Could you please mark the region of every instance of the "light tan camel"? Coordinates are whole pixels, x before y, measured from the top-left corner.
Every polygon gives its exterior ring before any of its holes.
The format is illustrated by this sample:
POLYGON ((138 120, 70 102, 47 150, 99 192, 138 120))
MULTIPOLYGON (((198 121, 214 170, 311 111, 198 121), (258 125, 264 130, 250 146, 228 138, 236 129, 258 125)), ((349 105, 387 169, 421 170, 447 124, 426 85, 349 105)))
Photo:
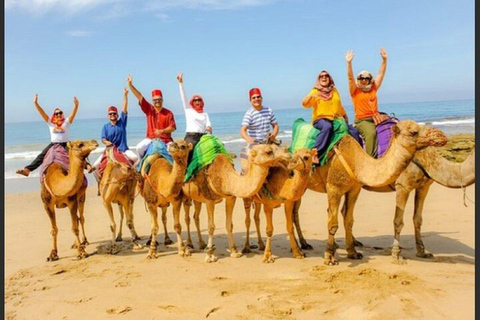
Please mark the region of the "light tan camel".
POLYGON ((337 265, 339 260, 335 257, 336 245, 334 237, 338 228, 338 211, 341 197, 345 195, 343 212, 346 237, 346 243, 347 257, 351 259, 360 259, 364 256, 355 250, 355 240, 352 233, 354 207, 362 186, 379 187, 387 186, 394 183, 413 158, 416 150, 431 146, 440 146, 445 144, 447 139, 444 133, 437 129, 429 127, 420 128, 418 124, 410 119, 399 122, 392 127, 393 135, 390 147, 382 158, 376 159, 369 156, 351 136, 346 136, 342 138, 336 147, 338 152, 331 157, 326 164, 315 169, 309 181, 308 188, 318 192, 327 193, 328 205, 328 237, 325 255, 325 265, 337 265))
POLYGON ((218 260, 214 254, 215 248, 213 244, 213 237, 215 229, 214 218, 215 205, 225 199, 226 203, 226 229, 228 234, 230 257, 241 257, 242 253, 238 251, 235 245, 232 232, 233 230, 232 219, 233 209, 236 201, 236 197, 246 198, 251 197, 260 190, 268 173, 269 168, 277 163, 278 159, 275 155, 273 148, 269 145, 255 145, 250 151, 248 159, 248 171, 244 176, 237 172, 226 156, 221 154, 217 156, 213 162, 201 170, 188 182, 184 184, 183 191, 186 196, 197 202, 206 203, 208 218, 208 228, 209 236, 206 250, 207 254, 205 258, 205 262, 214 262, 218 260))
POLYGON ((53 247, 47 261, 54 261, 59 259, 58 253, 57 242, 58 228, 56 222, 56 217, 55 208, 63 208, 68 207, 71 215, 72 225, 72 230, 76 237, 73 247, 77 248, 77 258, 81 259, 89 256, 85 251, 85 247, 88 243, 85 233, 84 226, 84 206, 86 194, 86 188, 83 184, 84 175, 83 170, 86 163, 86 159, 90 153, 98 147, 98 143, 94 140, 88 141, 75 140, 67 143, 69 156, 69 170, 64 169, 59 163, 52 163, 45 172, 44 182, 41 185, 41 198, 45 209, 51 221, 51 232, 53 239, 53 247), (79 221, 81 226, 83 237, 82 243, 79 237, 79 221))
POLYGON ((107 164, 99 184, 99 191, 102 197, 104 205, 109 215, 110 221, 110 228, 112 235, 112 244, 109 253, 114 254, 118 252, 116 244, 116 241, 122 241, 122 227, 124 215, 126 214, 126 222, 132 236, 132 241, 134 244, 134 249, 141 249, 142 247, 137 240, 140 240, 134 228, 133 207, 137 182, 136 176, 137 176, 135 168, 119 162, 115 159, 112 153, 112 148, 106 148, 107 164), (112 203, 117 203, 121 218, 118 235, 116 238, 116 226, 112 203))
POLYGON ((168 151, 173 159, 173 165, 169 163, 166 159, 160 158, 155 154, 150 157, 158 157, 152 164, 144 182, 140 187, 140 192, 145 200, 152 219, 151 226, 151 240, 150 247, 147 259, 158 258, 156 237, 159 229, 157 208, 161 207, 163 213, 165 214, 167 208, 172 202, 174 219, 174 226, 177 234, 178 254, 182 256, 188 256, 192 254, 184 244, 181 235, 181 225, 179 220, 179 216, 182 198, 181 190, 183 184, 185 171, 187 166, 188 153, 192 148, 192 144, 188 143, 183 140, 178 140, 168 145, 168 151))
MULTIPOLYGON (((250 208, 251 202, 255 201, 255 213, 260 210, 260 206, 263 205, 266 218, 266 223, 267 243, 265 249, 263 261, 269 263, 274 261, 271 251, 271 244, 273 232, 273 225, 272 221, 273 209, 284 203, 286 222, 286 226, 290 241, 293 255, 296 258, 304 258, 303 254, 297 245, 293 231, 292 213, 293 203, 301 198, 306 190, 312 168, 312 157, 317 153, 316 149, 300 149, 295 152, 293 157, 289 162, 287 168, 281 167, 270 167, 269 173, 263 186, 259 193, 252 198, 244 199, 244 206, 247 212, 250 208)), ((245 244, 244 251, 249 252, 249 242, 247 237, 245 244)), ((259 234, 259 229, 257 223, 257 234, 259 234)), ((245 215, 249 218, 249 212, 245 215)), ((259 245, 261 240, 261 235, 259 238, 259 245)))
MULTIPOLYGON (((429 147, 417 151, 412 161, 393 184, 379 188, 372 188, 367 186, 363 186, 364 189, 377 192, 396 192, 396 202, 394 222, 394 241, 392 247, 392 258, 396 261, 400 261, 400 234, 404 225, 403 220, 406 203, 411 192, 415 190, 413 221, 415 228, 415 236, 417 252, 416 256, 422 258, 432 258, 433 254, 426 252, 421 235, 421 227, 423 220, 422 216, 424 203, 431 185, 435 182, 449 188, 463 188, 475 183, 475 151, 474 149, 463 163, 455 163, 444 158, 436 151, 434 147, 429 147)), ((312 249, 303 236, 300 225, 298 212, 300 203, 298 200, 294 209, 294 222, 302 249, 312 249)), ((363 245, 354 239, 355 246, 363 245)))

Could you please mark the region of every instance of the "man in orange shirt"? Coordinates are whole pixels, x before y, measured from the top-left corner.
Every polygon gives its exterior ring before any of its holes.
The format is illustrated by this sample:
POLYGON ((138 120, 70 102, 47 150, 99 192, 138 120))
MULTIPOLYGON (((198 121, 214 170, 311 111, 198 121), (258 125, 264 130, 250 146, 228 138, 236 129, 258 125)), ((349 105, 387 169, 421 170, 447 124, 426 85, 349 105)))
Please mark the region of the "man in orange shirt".
POLYGON ((380 48, 380 54, 382 58, 382 62, 377 76, 374 80, 371 73, 367 71, 360 72, 357 76, 357 81, 355 82, 353 74, 352 63, 354 53, 349 49, 346 54, 348 80, 349 84, 349 91, 352 99, 355 116, 355 121, 356 127, 360 132, 365 140, 366 152, 373 157, 377 157, 377 142, 376 125, 373 118, 379 114, 377 99, 377 92, 381 85, 385 74, 387 62, 387 53, 385 49, 380 48))

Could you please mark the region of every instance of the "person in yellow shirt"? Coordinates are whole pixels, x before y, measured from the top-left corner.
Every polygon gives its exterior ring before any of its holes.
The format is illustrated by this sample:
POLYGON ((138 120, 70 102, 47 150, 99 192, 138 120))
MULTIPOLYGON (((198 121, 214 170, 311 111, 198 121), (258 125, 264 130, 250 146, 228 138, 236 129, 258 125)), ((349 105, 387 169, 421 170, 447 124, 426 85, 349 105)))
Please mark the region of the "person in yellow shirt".
POLYGON ((314 127, 320 131, 320 132, 315 141, 315 147, 317 150, 317 157, 314 157, 313 162, 318 163, 318 159, 327 149, 329 140, 333 132, 333 127, 332 123, 335 118, 344 118, 348 125, 350 134, 361 144, 361 139, 358 130, 348 124, 348 117, 345 110, 342 105, 340 96, 335 86, 333 79, 327 71, 323 70, 318 76, 313 89, 312 89, 308 95, 303 98, 302 102, 303 108, 313 108, 312 113, 312 123, 314 127))

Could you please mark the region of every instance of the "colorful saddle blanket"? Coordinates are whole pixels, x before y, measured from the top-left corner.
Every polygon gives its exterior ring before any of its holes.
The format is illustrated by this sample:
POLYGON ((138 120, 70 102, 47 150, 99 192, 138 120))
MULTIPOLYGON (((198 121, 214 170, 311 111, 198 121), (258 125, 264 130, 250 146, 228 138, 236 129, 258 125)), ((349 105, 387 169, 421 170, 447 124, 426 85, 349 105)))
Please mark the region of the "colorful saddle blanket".
MULTIPOLYGON (((305 119, 299 118, 294 121, 292 128, 292 143, 288 150, 293 154, 297 150, 303 148, 311 149, 315 146, 315 142, 316 138, 320 132, 318 129, 314 128, 312 124, 305 122, 305 119)), ((345 135, 349 134, 348 127, 346 123, 343 119, 333 119, 333 134, 330 140, 327 148, 324 154, 319 155, 319 166, 325 165, 328 159, 328 154, 337 142, 345 135)))
POLYGON ((224 154, 229 160, 233 165, 233 160, 225 148, 222 142, 216 137, 210 134, 206 134, 201 137, 199 141, 196 145, 193 151, 193 155, 191 160, 187 168, 185 175, 184 181, 187 182, 193 177, 204 167, 212 163, 216 157, 220 154, 224 154))
POLYGON ((157 158, 155 157, 150 157, 151 155, 156 154, 166 159, 169 163, 173 164, 173 158, 169 153, 167 149, 167 145, 162 141, 158 139, 154 139, 149 145, 145 153, 145 154, 141 160, 137 165, 136 170, 142 172, 148 173, 150 168, 153 163, 157 158))
MULTIPOLYGON (((55 144, 48 150, 43 160, 43 162, 40 168, 40 183, 43 183, 46 170, 53 163, 57 163, 61 165, 65 170, 69 171, 69 157, 68 153, 65 148, 58 144, 55 144)), ((83 178, 83 182, 82 186, 87 187, 88 183, 87 179, 84 173, 83 178)))
MULTIPOLYGON (((125 154, 120 151, 116 146, 112 146, 111 148, 112 154, 116 161, 117 161, 126 165, 130 166, 134 165, 133 164, 130 159, 127 158, 125 154)), ((101 161, 99 166, 98 171, 100 175, 102 174, 106 167, 108 162, 107 153, 108 148, 105 148, 105 149, 102 155, 101 161)))
POLYGON ((394 117, 390 117, 389 119, 384 121, 376 126, 377 138, 377 158, 379 158, 383 156, 388 148, 390 144, 393 133, 391 127, 397 123, 398 119, 394 117))

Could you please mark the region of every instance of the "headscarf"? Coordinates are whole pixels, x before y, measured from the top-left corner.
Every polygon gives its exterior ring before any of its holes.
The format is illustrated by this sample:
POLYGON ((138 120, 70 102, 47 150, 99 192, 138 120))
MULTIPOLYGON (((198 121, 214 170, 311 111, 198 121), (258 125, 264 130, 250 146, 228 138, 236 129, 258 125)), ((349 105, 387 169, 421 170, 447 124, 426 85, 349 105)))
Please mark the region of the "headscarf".
POLYGON ((358 88, 363 92, 369 92, 371 89, 374 82, 373 76, 369 71, 363 70, 357 76, 357 78, 356 83, 358 88), (364 78, 368 77, 371 79, 368 85, 362 85, 358 79, 360 77, 364 77, 364 78))
POLYGON ((315 88, 319 91, 318 95, 322 100, 327 101, 331 99, 332 99, 333 93, 333 89, 335 86, 335 84, 332 78, 328 72, 324 70, 322 70, 319 74, 314 85, 314 89, 315 88), (321 85, 320 80, 320 75, 321 75, 325 73, 328 77, 330 81, 328 87, 325 87, 321 85))
POLYGON ((189 104, 191 105, 193 109, 199 113, 203 113, 204 106, 204 102, 202 97, 200 95, 196 94, 194 94, 190 100, 189 104), (192 100, 196 99, 197 98, 201 99, 200 104, 200 106, 195 105, 194 101, 192 100))
POLYGON ((61 109, 57 108, 53 111, 53 112, 51 116, 50 121, 58 127, 61 127, 65 120, 65 118, 63 115, 61 119, 57 119, 59 118, 55 116, 55 112, 58 110, 64 112, 61 109))

